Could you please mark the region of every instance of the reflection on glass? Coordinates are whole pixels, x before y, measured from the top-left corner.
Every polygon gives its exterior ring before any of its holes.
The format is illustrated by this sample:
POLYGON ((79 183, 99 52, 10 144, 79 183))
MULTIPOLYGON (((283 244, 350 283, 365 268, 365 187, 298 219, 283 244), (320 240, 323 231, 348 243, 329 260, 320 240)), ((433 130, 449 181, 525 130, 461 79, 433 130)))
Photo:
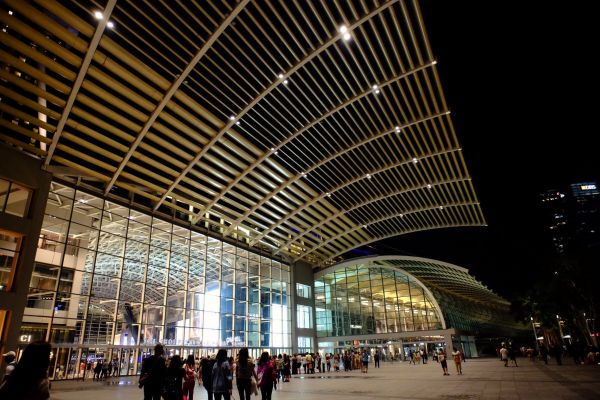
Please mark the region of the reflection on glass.
MULTIPOLYGON (((398 270, 362 265, 355 265, 326 274, 315 282, 314 286, 317 333, 318 337, 339 336, 347 336, 420 330, 441 329, 439 314, 440 311, 433 307, 433 303, 421 286, 412 278, 398 270)), ((298 308, 297 312, 303 317, 298 319, 298 328, 306 319, 306 312, 298 308)))
POLYGON ((196 232, 69 188, 53 182, 36 256, 36 269, 32 280, 22 331, 24 342, 38 338, 45 339, 48 331, 50 339, 62 344, 82 346, 82 355, 89 346, 132 346, 143 349, 160 341, 169 346, 209 348, 242 346, 285 349, 291 353, 290 314, 288 296, 289 270, 288 266, 196 232))

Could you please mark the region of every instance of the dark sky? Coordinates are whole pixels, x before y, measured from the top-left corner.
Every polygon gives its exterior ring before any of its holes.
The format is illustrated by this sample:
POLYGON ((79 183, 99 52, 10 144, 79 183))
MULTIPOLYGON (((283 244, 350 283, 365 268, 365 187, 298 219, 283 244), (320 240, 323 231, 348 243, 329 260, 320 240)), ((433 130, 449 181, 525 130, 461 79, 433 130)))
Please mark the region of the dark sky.
POLYGON ((544 190, 564 186, 572 182, 599 179, 598 139, 599 89, 600 62, 595 61, 600 50, 598 24, 587 2, 471 1, 422 0, 421 5, 427 29, 460 142, 489 226, 484 228, 447 229, 401 236, 385 242, 388 252, 394 248, 404 253, 444 260, 466 267, 480 280, 494 290, 510 298, 539 273, 545 272, 538 259, 543 242, 536 217, 538 194, 544 190))

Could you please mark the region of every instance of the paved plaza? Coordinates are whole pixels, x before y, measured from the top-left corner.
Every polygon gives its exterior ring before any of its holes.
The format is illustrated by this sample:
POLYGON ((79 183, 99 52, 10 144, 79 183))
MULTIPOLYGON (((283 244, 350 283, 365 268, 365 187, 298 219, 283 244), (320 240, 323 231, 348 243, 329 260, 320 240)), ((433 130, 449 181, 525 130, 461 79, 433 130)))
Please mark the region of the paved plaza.
MULTIPOLYGON (((600 366, 572 365, 569 360, 562 366, 533 363, 525 359, 519 359, 519 367, 504 367, 500 360, 488 359, 468 360, 463 366, 463 375, 456 375, 453 363, 449 363, 450 376, 443 376, 441 366, 434 361, 424 365, 410 365, 404 362, 383 363, 380 369, 371 368, 367 375, 357 371, 295 376, 290 383, 281 384, 273 395, 273 400, 340 399, 357 398, 424 399, 470 400, 489 399, 600 399, 600 366)), ((57 400, 94 399, 113 400, 130 400, 143 398, 142 390, 138 389, 134 378, 114 378, 105 382, 54 382, 50 398, 57 400)), ((201 387, 196 386, 195 399, 207 399, 206 391, 201 387)), ((239 400, 237 393, 234 389, 234 399, 239 400)))

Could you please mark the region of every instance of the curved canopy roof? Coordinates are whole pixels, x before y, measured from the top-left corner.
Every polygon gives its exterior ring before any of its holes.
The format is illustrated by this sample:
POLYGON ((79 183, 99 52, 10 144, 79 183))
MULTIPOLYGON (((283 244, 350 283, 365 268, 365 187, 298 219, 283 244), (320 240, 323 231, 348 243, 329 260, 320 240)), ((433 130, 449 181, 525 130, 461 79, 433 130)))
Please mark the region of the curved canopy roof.
POLYGON ((505 308, 510 305, 508 301, 493 292, 469 274, 467 269, 448 263, 432 259, 407 256, 372 256, 351 259, 324 269, 315 274, 315 280, 330 272, 347 266, 364 265, 368 267, 376 266, 402 270, 410 275, 430 290, 435 290, 465 299, 474 302, 505 308))
POLYGON ((158 1, 4 0, 0 6, 0 18, 2 22, 0 140, 43 158, 49 171, 108 196, 116 196, 240 240, 279 255, 329 265, 350 249, 389 237, 427 229, 486 224, 454 130, 418 4, 412 1, 361 2, 281 1, 158 1))

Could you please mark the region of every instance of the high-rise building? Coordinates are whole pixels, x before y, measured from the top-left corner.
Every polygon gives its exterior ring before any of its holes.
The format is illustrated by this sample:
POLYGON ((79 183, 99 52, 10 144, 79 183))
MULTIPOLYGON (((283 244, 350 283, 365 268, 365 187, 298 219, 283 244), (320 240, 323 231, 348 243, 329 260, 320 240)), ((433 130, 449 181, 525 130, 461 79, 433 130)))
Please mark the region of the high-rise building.
POLYGON ((600 191, 595 181, 570 184, 569 190, 549 190, 539 194, 542 205, 544 225, 555 249, 558 254, 574 253, 600 245, 600 191))

